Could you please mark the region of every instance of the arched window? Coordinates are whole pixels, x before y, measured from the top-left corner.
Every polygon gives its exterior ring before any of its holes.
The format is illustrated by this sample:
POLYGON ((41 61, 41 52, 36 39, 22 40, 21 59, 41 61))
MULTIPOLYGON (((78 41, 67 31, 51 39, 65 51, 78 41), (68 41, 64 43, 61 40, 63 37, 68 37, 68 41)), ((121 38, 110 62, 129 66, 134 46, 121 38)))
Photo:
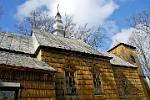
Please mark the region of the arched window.
POLYGON ((93 75, 93 80, 94 90, 94 94, 97 95, 98 95, 102 94, 102 84, 101 80, 100 75, 98 72, 97 73, 95 68, 93 68, 92 77, 93 75))
POLYGON ((67 94, 71 95, 75 95, 76 94, 76 90, 74 76, 75 78, 74 73, 74 71, 72 70, 70 66, 69 66, 67 67, 66 67, 65 71, 66 85, 67 94))

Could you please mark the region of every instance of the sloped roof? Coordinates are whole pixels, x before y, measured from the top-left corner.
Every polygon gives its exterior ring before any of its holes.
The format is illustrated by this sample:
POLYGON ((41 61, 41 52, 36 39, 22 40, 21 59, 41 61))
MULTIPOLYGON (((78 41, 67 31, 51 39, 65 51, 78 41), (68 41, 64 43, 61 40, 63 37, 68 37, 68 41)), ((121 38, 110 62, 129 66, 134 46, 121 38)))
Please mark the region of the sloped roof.
POLYGON ((37 40, 39 46, 47 46, 57 48, 68 50, 80 52, 85 53, 96 55, 108 57, 110 56, 105 55, 105 54, 98 51, 94 49, 82 41, 80 40, 75 39, 71 39, 65 38, 51 34, 46 32, 42 32, 42 34, 40 31, 36 30, 34 30, 33 34, 34 34, 37 40))
POLYGON ((116 48, 117 47, 121 45, 123 45, 131 48, 136 49, 136 47, 132 45, 125 43, 118 43, 113 46, 108 50, 107 51, 109 52, 116 48))
POLYGON ((112 59, 110 61, 111 64, 114 65, 128 67, 136 67, 134 68, 138 67, 134 65, 129 63, 129 62, 124 61, 124 60, 117 56, 113 54, 109 53, 107 53, 108 55, 112 57, 112 59))
POLYGON ((23 53, 33 54, 34 53, 33 44, 32 37, 30 36, 17 35, 12 33, 0 32, 0 48, 9 50, 14 51, 25 52, 23 53))
POLYGON ((113 59, 111 59, 110 63, 114 65, 127 66, 134 67, 134 66, 118 57, 112 54, 103 53, 96 50, 91 47, 85 43, 79 40, 73 39, 64 38, 59 36, 54 35, 46 32, 41 32, 38 30, 34 30, 32 34, 34 35, 32 36, 23 36, 10 33, 2 32, 0 34, 0 49, 5 49, 11 51, 15 51, 18 53, 12 53, 4 51, 0 51, 0 64, 13 65, 17 66, 21 66, 29 68, 38 69, 49 70, 54 71, 54 69, 44 62, 38 60, 38 59, 30 57, 25 54, 33 55, 35 52, 39 46, 45 46, 61 49, 73 51, 85 53, 101 56, 111 58, 113 57, 113 59), (19 52, 26 53, 24 54, 19 54, 19 52))
POLYGON ((42 61, 37 60, 39 59, 33 58, 24 54, 9 53, 9 52, 4 51, 0 51, 0 65, 9 65, 14 67, 18 67, 18 68, 20 67, 34 69, 38 69, 50 71, 55 71, 55 69, 50 66, 46 63, 42 61))

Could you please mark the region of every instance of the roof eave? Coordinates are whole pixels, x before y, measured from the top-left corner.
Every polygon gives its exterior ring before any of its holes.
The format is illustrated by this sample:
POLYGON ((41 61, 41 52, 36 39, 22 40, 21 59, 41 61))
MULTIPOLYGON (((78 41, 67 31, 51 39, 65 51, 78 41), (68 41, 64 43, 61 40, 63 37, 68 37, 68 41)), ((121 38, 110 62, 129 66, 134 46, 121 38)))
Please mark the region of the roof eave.
POLYGON ((123 43, 120 43, 116 45, 115 46, 108 50, 106 51, 108 52, 112 51, 112 50, 121 45, 124 45, 134 49, 136 49, 136 47, 123 43))
POLYGON ((60 48, 52 47, 48 46, 40 45, 35 52, 35 55, 37 55, 40 49, 50 48, 51 49, 60 51, 58 50, 60 50, 64 52, 67 52, 65 51, 69 52, 73 52, 79 54, 84 54, 82 55, 87 54, 95 57, 99 57, 109 60, 113 58, 113 57, 106 56, 93 54, 88 53, 84 52, 82 52, 71 50, 64 49, 60 48))

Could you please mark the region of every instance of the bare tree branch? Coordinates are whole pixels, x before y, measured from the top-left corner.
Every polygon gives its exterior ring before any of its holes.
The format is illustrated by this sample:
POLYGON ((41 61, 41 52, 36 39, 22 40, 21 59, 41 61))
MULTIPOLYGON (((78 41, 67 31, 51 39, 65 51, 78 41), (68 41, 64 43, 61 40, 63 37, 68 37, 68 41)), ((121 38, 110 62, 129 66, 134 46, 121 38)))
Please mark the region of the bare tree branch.
POLYGON ((29 35, 31 32, 32 28, 35 28, 40 30, 41 31, 47 32, 51 32, 55 29, 53 29, 54 19, 51 17, 45 12, 43 12, 39 9, 36 10, 32 12, 31 12, 30 16, 26 18, 21 22, 20 22, 15 25, 17 29, 18 33, 26 35, 29 35))
MULTIPOLYGON (((73 38, 81 40, 88 44, 92 47, 96 49, 100 47, 103 39, 104 38, 104 34, 102 34, 100 26, 96 28, 90 27, 88 27, 88 24, 80 25, 76 24, 73 20, 73 16, 71 16, 65 15, 63 19, 64 29, 64 37, 67 38, 73 38)), ((43 12, 39 9, 34 11, 33 11, 29 17, 25 18, 23 22, 21 23, 17 23, 16 27, 19 33, 26 35, 30 35, 28 34, 31 33, 31 29, 34 28, 39 29, 41 31, 47 32, 51 32, 55 29, 53 29, 54 19, 46 14, 48 13, 43 12)))
POLYGON ((135 28, 135 30, 133 34, 130 38, 129 41, 130 39, 129 43, 131 43, 136 46, 137 50, 137 51, 139 55, 141 66, 149 79, 150 81, 150 51, 149 53, 150 47, 150 12, 148 11, 144 11, 135 16, 131 17, 130 22, 130 26, 135 28))
POLYGON ((64 37, 70 38, 74 36, 71 35, 73 35, 75 30, 76 25, 77 24, 73 22, 73 16, 69 16, 65 14, 63 21, 64 23, 64 37))

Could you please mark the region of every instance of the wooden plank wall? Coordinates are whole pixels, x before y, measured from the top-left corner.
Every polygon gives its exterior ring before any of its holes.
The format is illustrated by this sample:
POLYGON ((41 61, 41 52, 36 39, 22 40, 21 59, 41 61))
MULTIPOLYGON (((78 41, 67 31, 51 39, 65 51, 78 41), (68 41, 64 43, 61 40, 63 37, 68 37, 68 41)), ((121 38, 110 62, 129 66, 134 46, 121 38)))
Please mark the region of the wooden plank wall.
POLYGON ((93 57, 89 58, 86 56, 78 55, 71 53, 65 53, 49 50, 41 50, 38 56, 36 57, 41 57, 38 59, 41 59, 46 62, 51 66, 55 68, 58 72, 55 75, 56 88, 56 92, 57 100, 118 100, 119 98, 116 84, 114 78, 112 69, 110 64, 108 60, 97 59, 93 57), (65 76, 64 72, 66 67, 69 62, 70 67, 71 65, 74 71, 75 69, 75 81, 77 90, 77 94, 75 95, 67 95, 66 89, 65 76), (102 83, 102 88, 104 92, 103 94, 99 95, 94 95, 93 81, 92 74, 91 70, 93 66, 97 68, 97 69, 101 75, 102 83))
POLYGON ((0 68, 0 80, 4 82, 18 82, 22 85, 21 86, 19 90, 18 96, 18 100, 55 100, 56 97, 55 92, 55 85, 53 81, 53 76, 49 74, 45 73, 42 73, 34 71, 23 71, 8 69, 0 68))
POLYGON ((140 79, 136 68, 131 68, 123 67, 113 66, 113 69, 116 83, 118 88, 120 100, 148 100, 145 95, 144 92, 141 82, 141 80, 140 79), (124 80, 126 80, 126 86, 127 84, 126 91, 127 93, 124 92, 124 84, 121 82, 124 80))
POLYGON ((133 64, 138 67, 138 73, 140 77, 141 82, 144 89, 144 94, 145 92, 147 99, 148 97, 148 100, 150 99, 150 90, 147 83, 146 78, 144 75, 143 70, 142 72, 142 68, 139 61, 137 54, 136 49, 134 49, 124 45, 119 45, 119 46, 111 51, 110 52, 118 56, 128 62, 132 64, 133 64), (133 63, 131 60, 131 56, 135 57, 134 58, 136 63, 133 63))

